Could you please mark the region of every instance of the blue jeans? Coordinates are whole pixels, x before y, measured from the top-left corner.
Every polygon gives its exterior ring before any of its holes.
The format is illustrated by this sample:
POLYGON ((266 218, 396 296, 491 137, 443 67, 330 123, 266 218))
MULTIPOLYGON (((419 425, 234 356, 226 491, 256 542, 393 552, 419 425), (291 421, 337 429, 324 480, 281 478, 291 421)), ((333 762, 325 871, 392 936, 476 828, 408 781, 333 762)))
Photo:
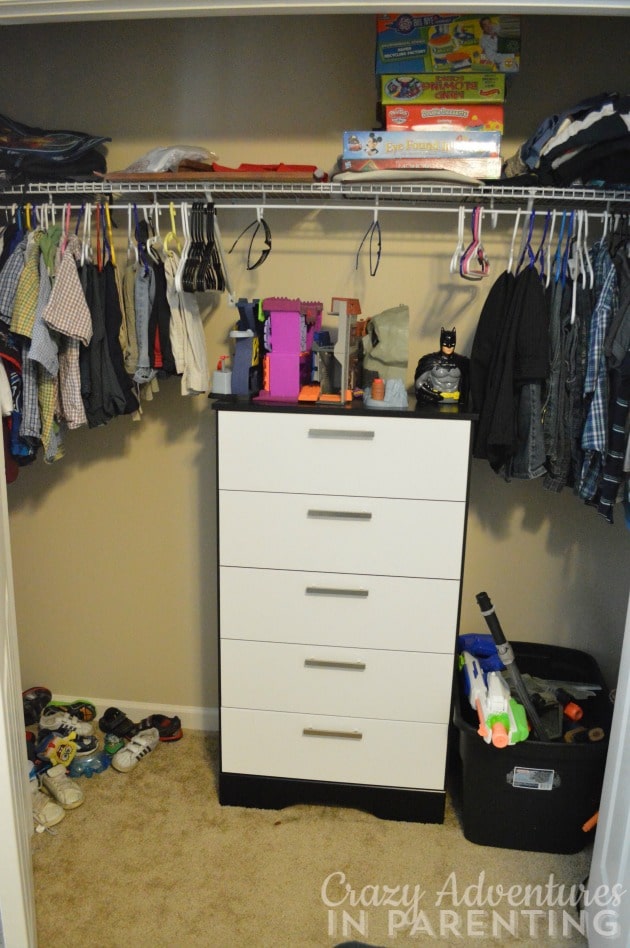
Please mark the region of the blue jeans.
POLYGON ((545 464, 546 458, 542 420, 542 382, 533 382, 523 384, 520 389, 518 399, 517 422, 517 429, 518 449, 512 461, 510 475, 515 478, 528 479, 534 479, 543 475, 548 471, 545 464))

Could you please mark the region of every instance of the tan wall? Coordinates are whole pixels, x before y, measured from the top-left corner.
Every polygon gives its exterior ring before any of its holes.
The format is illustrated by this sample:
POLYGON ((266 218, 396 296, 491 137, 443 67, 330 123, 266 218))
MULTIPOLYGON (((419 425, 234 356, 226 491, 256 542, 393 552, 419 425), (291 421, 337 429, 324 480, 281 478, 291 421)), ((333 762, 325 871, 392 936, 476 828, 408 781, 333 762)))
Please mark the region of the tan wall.
MULTIPOLYGON (((67 433, 65 458, 49 467, 39 458, 9 489, 17 607, 24 685, 47 684, 57 693, 209 708, 217 705, 213 416, 206 398, 182 399, 177 380, 168 380, 145 410, 140 423, 118 418, 105 428, 67 433)), ((5 28, 0 35, 3 70, 0 110, 27 123, 110 134, 109 168, 116 171, 155 145, 201 144, 217 152, 221 162, 310 162, 332 169, 344 129, 370 127, 374 119, 372 16, 248 17, 5 28)), ((462 631, 485 631, 474 593, 487 589, 509 637, 571 645, 593 651, 612 682, 616 673, 628 593, 628 532, 620 515, 612 528, 566 490, 558 496, 543 491, 541 483, 504 483, 481 460, 473 463, 462 611, 462 631)), ((358 297, 368 316, 402 301, 410 306, 409 381, 420 355, 435 348, 441 325, 457 325, 460 351, 468 354, 488 283, 470 283, 449 274, 448 263, 456 242, 456 214, 382 212, 383 256, 377 276, 370 278, 364 258, 355 271, 355 253, 372 215, 368 211, 275 211, 266 215, 273 232, 273 252, 262 268, 247 274, 240 257, 228 258, 237 294, 245 296, 293 295, 328 302, 332 295, 358 297)), ((546 115, 605 89, 627 90, 630 80, 626 66, 630 24, 626 18, 539 17, 524 19, 522 73, 512 81, 506 111, 505 155, 509 155, 546 115)), ((207 340, 211 365, 224 351, 234 311, 207 296, 207 340)), ((502 217, 496 232, 484 231, 495 277, 506 264, 512 220, 502 217)), ((242 210, 221 212, 221 224, 227 246, 254 213, 242 210)), ((124 239, 126 214, 117 218, 124 239)))

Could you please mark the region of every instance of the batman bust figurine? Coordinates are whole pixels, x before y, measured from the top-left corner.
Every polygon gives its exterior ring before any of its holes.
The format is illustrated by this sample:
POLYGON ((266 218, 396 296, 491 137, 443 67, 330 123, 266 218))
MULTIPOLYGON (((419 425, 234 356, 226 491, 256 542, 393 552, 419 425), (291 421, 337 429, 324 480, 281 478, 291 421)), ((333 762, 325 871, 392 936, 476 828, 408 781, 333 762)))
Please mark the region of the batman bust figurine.
POLYGON ((440 337, 440 350, 426 355, 419 360, 415 373, 414 381, 417 403, 417 407, 425 407, 429 405, 446 405, 466 409, 469 387, 469 359, 455 353, 456 339, 456 328, 449 330, 442 327, 440 337))

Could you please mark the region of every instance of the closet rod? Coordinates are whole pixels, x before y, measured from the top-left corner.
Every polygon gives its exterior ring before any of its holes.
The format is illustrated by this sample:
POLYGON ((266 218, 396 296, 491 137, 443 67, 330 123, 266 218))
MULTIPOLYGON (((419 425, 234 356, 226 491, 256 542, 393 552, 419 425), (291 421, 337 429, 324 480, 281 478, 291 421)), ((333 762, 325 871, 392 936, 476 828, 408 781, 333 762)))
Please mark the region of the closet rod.
MULTIPOLYGON (((292 204, 269 204, 259 201, 241 203, 237 205, 215 201, 214 206, 217 211, 245 209, 266 211, 283 210, 315 210, 319 211, 336 210, 347 212, 352 211, 365 211, 379 214, 387 212, 433 213, 443 213, 458 214, 460 205, 445 206, 437 205, 433 206, 427 205, 417 206, 384 204, 378 203, 369 204, 365 203, 354 205, 350 203, 340 204, 312 204, 308 202, 302 202, 298 205, 292 204)), ((483 205, 484 215, 524 216, 530 213, 524 206, 509 208, 498 208, 485 203, 481 199, 478 203, 464 206, 464 213, 471 215, 476 206, 483 205)), ((612 211, 583 209, 590 219, 603 219, 612 211)), ((533 210, 541 214, 550 208, 537 208, 534 203, 533 210)), ((120 207, 125 205, 114 205, 112 209, 120 207)), ((572 210, 572 206, 568 205, 565 209, 572 210)), ((563 209, 556 209, 559 214, 563 209)))
POLYGON ((109 180, 74 182, 35 182, 7 187, 3 192, 5 196, 19 196, 23 199, 35 194, 78 194, 85 198, 89 194, 113 195, 144 194, 171 196, 179 195, 212 194, 215 202, 220 198, 233 202, 290 198, 298 203, 307 198, 323 200, 330 198, 372 201, 379 198, 417 200, 442 200, 452 202, 484 203, 491 200, 519 203, 531 197, 537 202, 583 206, 592 203, 604 205, 608 202, 630 206, 630 190, 609 188, 520 187, 508 185, 502 180, 492 184, 480 184, 409 181, 381 181, 319 182, 255 180, 214 180, 206 178, 199 181, 186 180, 150 181, 109 180))
MULTIPOLYGON (((309 210, 355 212, 368 211, 372 213, 399 212, 439 214, 437 213, 458 214, 460 205, 423 205, 367 203, 320 203, 302 202, 298 204, 290 203, 274 203, 268 204, 263 201, 249 201, 236 204, 222 201, 210 201, 217 211, 247 210, 264 211, 286 210, 301 211, 309 210)), ((77 212, 84 210, 87 204, 109 203, 110 213, 114 214, 131 210, 165 213, 169 212, 169 204, 158 201, 140 204, 135 202, 116 203, 95 201, 78 204, 70 204, 66 202, 29 202, 33 208, 45 207, 61 213, 68 208, 77 212)), ((507 208, 487 205, 481 200, 477 205, 464 205, 464 213, 470 215, 476 206, 483 205, 485 215, 519 216, 531 213, 524 206, 507 208)), ((584 209, 590 219, 603 220, 611 213, 611 209, 600 209, 594 210, 584 209)), ((0 204, 0 211, 14 213, 18 205, 13 203, 5 205, 0 204)), ((179 211, 192 203, 178 200, 173 202, 179 211)), ((536 207, 534 202, 533 210, 543 214, 546 209, 536 207)))

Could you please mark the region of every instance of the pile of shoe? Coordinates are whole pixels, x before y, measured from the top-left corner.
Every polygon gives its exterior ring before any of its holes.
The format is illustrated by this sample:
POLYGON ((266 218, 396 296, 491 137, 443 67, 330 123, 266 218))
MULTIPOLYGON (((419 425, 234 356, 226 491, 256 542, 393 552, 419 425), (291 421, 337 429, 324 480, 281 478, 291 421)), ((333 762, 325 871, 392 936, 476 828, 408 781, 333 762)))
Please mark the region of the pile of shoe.
POLYGON ((94 736, 91 721, 96 715, 96 708, 89 702, 78 702, 69 706, 52 702, 52 694, 48 688, 36 687, 23 693, 24 716, 27 727, 37 725, 38 731, 37 736, 30 730, 26 730, 29 773, 34 821, 38 832, 48 830, 63 819, 67 810, 75 809, 84 802, 84 793, 77 783, 68 775, 68 767, 76 756, 85 757, 98 751, 98 741, 94 736))
POLYGON ((135 768, 139 761, 157 747, 158 743, 178 741, 183 735, 180 718, 176 716, 172 718, 158 714, 152 715, 135 724, 124 712, 117 708, 110 706, 99 720, 99 727, 105 734, 105 745, 116 749, 112 757, 112 767, 120 772, 128 772, 135 768))
POLYGON ((106 770, 110 765, 119 772, 128 773, 161 742, 178 741, 183 735, 180 718, 154 714, 135 724, 118 708, 108 708, 97 723, 104 736, 102 750, 91 723, 96 719, 97 709, 90 701, 81 700, 65 703, 55 701, 49 688, 38 686, 23 692, 23 702, 30 780, 33 793, 33 814, 37 831, 49 830, 63 819, 67 810, 76 808, 84 802, 84 792, 72 777, 89 776, 106 770))

